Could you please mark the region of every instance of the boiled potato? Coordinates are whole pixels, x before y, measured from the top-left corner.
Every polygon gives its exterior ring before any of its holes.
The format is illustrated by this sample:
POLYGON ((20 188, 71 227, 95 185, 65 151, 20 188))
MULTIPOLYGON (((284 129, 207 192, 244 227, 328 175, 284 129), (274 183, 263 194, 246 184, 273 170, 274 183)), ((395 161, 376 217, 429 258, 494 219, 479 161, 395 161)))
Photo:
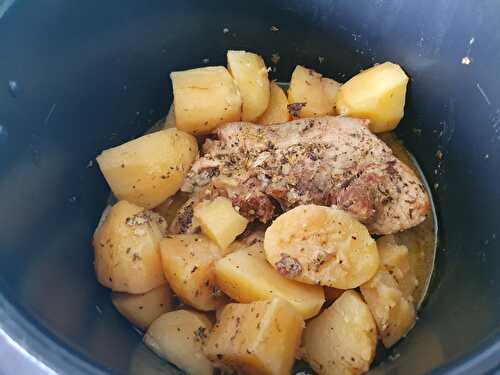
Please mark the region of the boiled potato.
POLYGON ((222 250, 226 250, 230 244, 234 241, 239 234, 243 233, 249 221, 242 216, 233 208, 231 200, 223 197, 218 197, 212 201, 204 201, 194 207, 194 217, 201 227, 201 232, 214 241, 222 250))
MULTIPOLYGON (((322 75, 312 70, 299 65, 297 65, 292 75, 288 91, 288 102, 292 105, 299 103, 305 104, 297 111, 292 111, 292 115, 300 118, 321 116, 334 113, 334 104, 328 99, 330 98, 325 92, 322 75)), ((329 87, 327 83, 325 85, 328 89, 329 87)))
POLYGON ((173 310, 172 302, 173 304, 170 288, 166 285, 153 289, 145 294, 112 293, 112 302, 116 309, 135 326, 142 330, 146 330, 153 321, 163 314, 173 310))
POLYGON ((105 150, 97 157, 97 161, 103 174, 116 197, 121 200, 125 200, 146 208, 153 208, 175 193, 180 187, 187 173, 198 154, 197 140, 192 136, 176 129, 167 129, 143 136, 116 147, 105 150))
POLYGON ((215 271, 214 262, 222 257, 223 254, 218 247, 218 246, 202 235, 196 235, 178 235, 168 236, 161 241, 160 245, 164 274, 175 294, 184 302, 200 310, 206 311, 215 310, 217 307, 226 302, 225 298, 215 284, 215 271))
POLYGON ((173 103, 170 107, 169 111, 165 120, 164 127, 164 129, 175 128, 176 128, 175 111, 173 103))
MULTIPOLYGON (((329 103, 330 108, 335 108, 336 102, 336 98, 338 91, 341 86, 342 85, 338 82, 332 79, 324 77, 322 77, 321 80, 322 85, 324 94, 328 103, 329 103)), ((332 111, 327 114, 334 114, 336 110, 332 110, 332 111)))
POLYGON ((220 125, 229 122, 241 120, 241 109, 242 103, 240 93, 233 79, 225 67, 218 66, 200 68, 170 73, 173 87, 176 128, 196 135, 207 134, 220 125))
POLYGON ((163 315, 153 322, 147 331, 143 338, 145 345, 161 357, 172 363, 188 374, 193 375, 209 375, 213 374, 213 365, 202 352, 202 347, 212 326, 210 320, 202 314, 186 310, 177 310, 163 315))
POLYGON ((125 201, 119 201, 110 210, 103 222, 96 230, 93 237, 93 244, 95 252, 95 269, 98 281, 103 285, 115 291, 137 294, 145 293, 158 286, 166 284, 162 268, 159 247, 160 241, 166 228, 165 220, 157 214, 125 201))
POLYGON ((164 202, 158 206, 154 208, 154 211, 161 215, 166 221, 168 226, 172 223, 181 207, 186 203, 189 198, 189 194, 179 191, 173 196, 169 198, 164 202))
POLYGON ((270 97, 268 106, 264 113, 256 120, 256 123, 264 125, 284 123, 290 120, 290 115, 288 111, 288 100, 286 95, 283 90, 274 82, 270 82, 270 97))
POLYGON ((412 301, 412 295, 418 284, 418 281, 413 271, 410 266, 409 254, 407 246, 399 245, 393 235, 386 235, 376 240, 380 256, 381 266, 389 272, 395 279, 404 296, 412 301))
POLYGON ((413 326, 416 318, 414 306, 411 301, 404 296, 396 281, 392 275, 382 267, 372 279, 360 287, 361 292, 372 313, 378 328, 383 344, 388 348, 404 337, 413 326))
POLYGON ((394 129, 403 117, 407 84, 409 79, 399 65, 387 62, 363 71, 352 78, 339 89, 336 99, 336 108, 339 114, 354 117, 370 119, 370 130, 375 133, 386 132, 394 129))
POLYGON ((285 277, 310 284, 315 284, 342 289, 348 289, 355 288, 372 278, 379 268, 379 256, 376 244, 370 235, 366 227, 346 212, 332 208, 314 205, 301 205, 279 216, 266 231, 264 245, 267 260, 285 277))
POLYGON ((229 369, 243 375, 289 375, 294 361, 304 324, 302 317, 292 306, 282 299, 277 298, 267 301, 261 301, 248 304, 230 304, 225 307, 221 314, 220 318, 210 334, 204 348, 204 352, 210 360, 214 361, 215 365, 224 369, 229 369))
POLYGON ((270 95, 270 86, 267 69, 261 56, 256 54, 244 51, 228 51, 227 56, 228 68, 233 77, 236 82, 240 92, 242 101, 242 109, 241 120, 252 122, 262 115, 268 106, 270 95))
POLYGON ((325 301, 323 288, 319 286, 308 285, 284 278, 266 261, 262 245, 256 244, 248 248, 234 252, 216 262, 216 283, 224 292, 234 300, 246 303, 255 301, 272 299, 274 297, 279 297, 286 300, 301 313, 304 319, 311 318, 317 314, 325 301))
POLYGON ((374 320, 367 306, 356 291, 350 290, 344 292, 332 305, 317 317, 308 322, 303 334, 301 349, 302 358, 320 375, 357 375, 368 371, 375 354, 377 338, 377 333, 374 320))

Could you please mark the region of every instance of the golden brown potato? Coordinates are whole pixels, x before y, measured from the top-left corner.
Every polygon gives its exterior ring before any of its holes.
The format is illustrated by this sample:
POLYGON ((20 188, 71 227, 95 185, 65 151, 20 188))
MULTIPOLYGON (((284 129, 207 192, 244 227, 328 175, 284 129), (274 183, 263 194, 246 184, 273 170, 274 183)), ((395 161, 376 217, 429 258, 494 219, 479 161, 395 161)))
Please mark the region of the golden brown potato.
POLYGON ((172 295, 168 285, 164 285, 143 294, 135 294, 121 293, 113 292, 111 298, 113 304, 118 311, 135 326, 143 331, 146 330, 153 321, 163 314, 172 310, 172 295))
POLYGON ((154 208, 154 211, 161 215, 166 221, 169 226, 176 216, 179 210, 186 202, 189 198, 189 194, 180 191, 176 193, 176 194, 169 198, 158 206, 154 208))
POLYGON ((242 375, 289 375, 294 361, 297 348, 299 344, 304 322, 300 314, 289 304, 284 300, 276 298, 272 300, 256 302, 249 304, 228 304, 222 312, 219 320, 210 334, 204 348, 204 352, 210 360, 214 361, 216 366, 231 369, 242 375))
POLYGON ((388 62, 384 63, 365 70, 353 77, 340 88, 337 94, 336 105, 337 112, 342 115, 347 115, 352 117, 365 118, 370 120, 370 128, 373 133, 386 132, 392 130, 397 126, 404 114, 404 109, 406 92, 406 88, 409 78, 399 65, 388 62))
POLYGON ((270 82, 270 97, 268 106, 264 113, 256 120, 256 123, 264 125, 284 123, 290 120, 290 115, 288 111, 288 101, 287 97, 285 93, 275 82, 270 82))
POLYGON ((146 135, 116 147, 105 150, 96 158, 102 172, 117 199, 128 201, 146 208, 153 208, 175 193, 180 187, 187 173, 198 154, 197 140, 192 136, 176 129, 167 129, 146 135))
POLYGON ((218 66, 200 68, 177 72, 172 72, 170 76, 172 81, 174 96, 175 119, 177 128, 195 135, 207 134, 220 125, 229 122, 241 120, 241 109, 242 103, 239 91, 233 79, 225 67, 218 66))
POLYGON ((228 51, 227 55, 228 69, 236 82, 240 92, 242 100, 242 109, 241 120, 252 122, 262 115, 268 106, 270 95, 270 87, 267 69, 261 56, 256 54, 244 51, 228 51))
POLYGON ((321 80, 322 85, 324 94, 329 105, 333 110, 326 114, 335 114, 336 97, 339 89, 342 85, 340 83, 332 79, 324 77, 322 77, 321 80))
POLYGON ((239 234, 243 233, 249 221, 242 216, 233 208, 231 200, 223 197, 218 197, 212 201, 204 201, 194 207, 194 217, 201 227, 202 233, 215 242, 223 251, 227 250, 229 245, 234 241, 239 234))
POLYGON ((301 348, 302 358, 310 364, 313 369, 320 375, 357 375, 367 371, 375 355, 377 336, 376 326, 370 311, 357 292, 350 290, 344 292, 332 305, 318 316, 308 322, 303 334, 301 348))
POLYGON ((160 240, 166 228, 165 219, 153 212, 125 201, 119 201, 111 209, 101 225, 96 229, 93 239, 93 244, 95 252, 95 269, 98 281, 103 285, 115 291, 137 294, 145 293, 158 286, 166 284, 162 269, 159 247, 160 240))
MULTIPOLYGON (((292 75, 288 91, 288 101, 290 104, 299 103, 305 104, 298 111, 298 117, 302 118, 309 117, 313 117, 326 115, 334 113, 334 104, 330 102, 330 96, 326 95, 322 81, 323 81, 321 74, 299 65, 297 65, 292 75)), ((324 84, 329 90, 328 82, 324 84)))
POLYGON ((218 246, 202 235, 196 235, 178 235, 168 236, 161 241, 161 255, 164 273, 172 289, 179 298, 184 302, 200 310, 205 311, 215 310, 219 306, 225 303, 226 299, 215 284, 215 271, 214 262, 222 257, 222 253, 218 246))
POLYGON ((325 300, 323 288, 319 286, 308 285, 284 278, 266 261, 262 245, 257 243, 245 249, 234 252, 216 262, 216 283, 226 294, 236 301, 245 303, 271 299, 276 296, 286 300, 300 312, 304 319, 311 318, 319 312, 325 300))
POLYGON ((372 279, 361 286, 360 290, 373 315, 379 331, 383 344, 388 348, 404 337, 413 326, 416 318, 414 306, 410 300, 404 296, 395 279, 389 272, 382 267, 372 279))
POLYGON ((164 127, 164 129, 175 128, 176 128, 175 111, 173 103, 170 107, 169 111, 165 120, 164 127))
POLYGON ((301 205, 279 216, 266 231, 264 245, 267 260, 285 277, 306 283, 333 287, 339 289, 346 289, 355 288, 367 281, 377 272, 379 265, 379 256, 376 244, 370 235, 366 227, 346 212, 336 209, 322 206, 310 205, 301 205))
POLYGON ((177 310, 163 315, 153 322, 144 336, 144 343, 159 356, 172 363, 188 374, 193 375, 209 375, 213 374, 213 365, 202 352, 202 347, 208 335, 212 325, 210 321, 207 317, 200 313, 184 310, 177 310))
POLYGON ((393 235, 387 235, 377 239, 377 246, 380 254, 381 266, 389 272, 395 279, 404 296, 412 301, 412 295, 418 284, 417 279, 410 265, 408 248, 403 245, 399 245, 393 235))

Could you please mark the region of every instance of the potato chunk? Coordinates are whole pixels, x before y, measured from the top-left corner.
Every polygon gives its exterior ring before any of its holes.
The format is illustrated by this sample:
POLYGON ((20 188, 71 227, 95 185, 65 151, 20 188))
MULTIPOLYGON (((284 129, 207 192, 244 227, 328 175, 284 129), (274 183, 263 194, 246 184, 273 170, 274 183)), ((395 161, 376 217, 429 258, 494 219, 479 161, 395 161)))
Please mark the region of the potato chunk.
POLYGON ((297 111, 293 111, 299 118, 322 116, 334 113, 334 104, 330 99, 332 91, 329 85, 329 82, 323 83, 322 75, 310 69, 297 65, 292 75, 288 92, 288 101, 291 105, 299 103, 304 104, 297 111), (325 86, 328 91, 328 96, 325 92, 325 86))
POLYGON ((270 87, 267 69, 261 56, 256 54, 244 51, 228 51, 227 56, 228 68, 233 77, 236 82, 240 92, 243 104, 241 118, 244 121, 248 121, 252 122, 262 115, 268 106, 270 95, 270 87))
POLYGON ((241 109, 242 103, 239 91, 233 79, 225 67, 218 66, 200 68, 170 73, 173 87, 176 126, 179 129, 195 135, 207 134, 220 125, 228 122, 241 120, 241 109))
POLYGON ((315 284, 342 289, 355 288, 367 281, 377 272, 379 265, 379 257, 377 247, 365 226, 344 211, 328 207, 312 205, 301 205, 279 216, 266 231, 264 245, 267 260, 285 277, 310 284, 315 284))
MULTIPOLYGON (((335 108, 336 102, 336 98, 338 91, 341 86, 342 85, 338 82, 332 79, 324 77, 322 77, 321 81, 323 89, 324 94, 331 108, 335 108)), ((329 114, 333 114, 337 112, 333 109, 332 112, 328 113, 329 114)))
POLYGON ((159 243, 166 226, 165 220, 157 214, 125 201, 119 201, 109 211, 102 224, 97 227, 93 237, 93 244, 95 252, 95 269, 98 281, 103 285, 116 291, 138 294, 145 293, 158 286, 166 284, 162 269, 159 248, 159 243))
POLYGON ((284 123, 290 120, 290 115, 288 111, 288 100, 286 95, 283 90, 274 82, 270 82, 270 95, 269 104, 267 108, 263 114, 256 120, 256 123, 264 125, 284 123))
POLYGON ((153 289, 145 294, 112 293, 112 303, 119 312, 135 326, 143 331, 146 330, 153 321, 163 314, 172 310, 172 296, 170 288, 166 285, 153 289))
POLYGON ((335 375, 339 374, 358 375, 368 370, 375 354, 377 335, 376 326, 370 311, 357 292, 351 290, 345 292, 327 309, 317 317, 308 322, 304 331, 301 347, 302 358, 309 363, 314 370, 320 375, 335 375))
POLYGON ((222 253, 216 245, 203 235, 180 235, 168 236, 161 241, 161 255, 164 273, 171 287, 177 296, 184 302, 200 310, 205 311, 215 310, 219 306, 225 302, 225 298, 215 284, 215 271, 214 262, 222 257, 222 253))
POLYGON ((254 375, 289 375, 294 361, 297 348, 299 344, 304 322, 300 314, 289 304, 283 299, 275 299, 268 301, 261 301, 248 304, 228 304, 222 312, 219 320, 210 334, 205 346, 204 351, 208 358, 215 362, 216 366, 232 369, 239 374, 254 375))
POLYGON ((408 298, 404 297, 402 292, 393 276, 386 270, 382 267, 370 281, 362 285, 360 289, 362 294, 372 313, 378 328, 383 344, 388 348, 404 337, 413 326, 416 318, 415 309, 412 303, 408 298))
POLYGON ((217 197, 214 201, 203 201, 194 208, 194 217, 201 227, 202 232, 216 243, 222 250, 226 250, 230 244, 234 241, 239 234, 243 233, 249 221, 242 216, 233 208, 232 203, 229 199, 222 197, 217 197))
POLYGON ((198 154, 197 140, 192 136, 176 129, 167 129, 148 134, 119 146, 105 150, 96 158, 102 172, 117 199, 128 201, 146 208, 153 208, 175 193, 180 187, 187 173, 198 154))
POLYGON ((209 375, 213 374, 213 365, 202 352, 202 347, 212 326, 210 320, 203 314, 185 310, 177 310, 163 315, 153 322, 144 336, 143 340, 146 346, 147 346, 158 355, 172 363, 188 374, 193 375, 209 375))
POLYGON ((336 102, 336 107, 339 114, 354 117, 370 119, 370 130, 375 133, 386 132, 394 129, 403 117, 407 84, 409 79, 399 65, 387 62, 363 71, 352 78, 341 87, 338 92, 336 102))
POLYGON ((308 285, 284 278, 266 261, 262 245, 258 244, 230 254, 216 262, 216 283, 226 294, 236 301, 246 303, 255 301, 272 299, 274 297, 279 297, 286 300, 300 312, 305 320, 314 316, 320 311, 325 300, 323 288, 319 286, 308 285))
POLYGON ((389 272, 395 279, 404 296, 412 301, 412 295, 418 284, 418 281, 413 271, 410 266, 409 254, 407 246, 399 245, 393 235, 387 235, 377 239, 377 246, 380 254, 381 266, 389 272))

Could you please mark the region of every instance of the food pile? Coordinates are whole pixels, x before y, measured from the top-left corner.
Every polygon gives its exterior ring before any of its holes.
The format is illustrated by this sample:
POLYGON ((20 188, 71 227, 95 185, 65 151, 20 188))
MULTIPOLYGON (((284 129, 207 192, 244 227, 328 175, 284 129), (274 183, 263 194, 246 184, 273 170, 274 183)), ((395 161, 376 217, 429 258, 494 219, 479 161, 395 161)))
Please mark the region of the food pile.
POLYGON ((217 369, 227 373, 289 375, 296 359, 303 359, 319 374, 361 374, 370 368, 379 338, 385 347, 391 347, 409 332, 417 320, 413 294, 418 282, 410 265, 408 249, 392 235, 420 224, 430 212, 429 199, 421 181, 409 167, 396 158, 376 134, 394 129, 403 116, 408 77, 398 65, 387 62, 363 71, 342 84, 300 65, 293 72, 287 93, 270 79, 262 57, 246 51, 228 51, 226 66, 207 67, 171 73, 174 102, 162 129, 106 150, 96 160, 118 203, 106 209, 93 237, 97 281, 112 290, 112 302, 120 313, 144 333, 144 343, 156 353, 191 375, 211 375, 217 369))

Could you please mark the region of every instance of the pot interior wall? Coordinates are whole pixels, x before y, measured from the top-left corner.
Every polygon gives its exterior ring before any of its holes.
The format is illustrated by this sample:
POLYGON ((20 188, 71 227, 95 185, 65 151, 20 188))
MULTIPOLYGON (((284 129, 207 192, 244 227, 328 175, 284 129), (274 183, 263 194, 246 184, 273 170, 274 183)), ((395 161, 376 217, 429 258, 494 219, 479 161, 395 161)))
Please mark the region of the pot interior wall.
MULTIPOLYGON (((434 190, 440 224, 440 242, 435 277, 415 330, 391 352, 391 359, 371 371, 376 374, 420 374, 449 363, 498 338, 500 323, 499 273, 494 270, 500 263, 499 246, 500 194, 498 190, 500 154, 500 34, 498 30, 500 4, 492 2, 444 1, 298 1, 152 1, 60 2, 43 0, 23 2, 0 1, 0 229, 0 289, 6 305, 40 330, 51 345, 61 346, 66 354, 90 361, 97 367, 119 373, 143 374, 178 373, 141 346, 139 335, 112 309, 108 291, 98 286, 94 278, 90 239, 109 192, 94 160, 99 151, 139 135, 166 113, 172 95, 168 72, 206 65, 224 65, 226 49, 245 49, 261 53, 272 68, 271 78, 287 81, 295 64, 302 64, 342 81, 370 65, 388 60, 400 63, 411 77, 406 117, 397 132, 417 158, 434 190), (270 62, 273 54, 280 55, 278 64, 270 62), (473 63, 461 63, 467 55, 473 63), (438 150, 442 151, 443 159, 435 157, 438 150)), ((38 354, 63 371, 66 367, 40 348, 38 354)), ((482 360, 482 368, 490 368, 500 355, 493 353, 482 360)), ((24 336, 27 347, 36 339, 24 336)))

